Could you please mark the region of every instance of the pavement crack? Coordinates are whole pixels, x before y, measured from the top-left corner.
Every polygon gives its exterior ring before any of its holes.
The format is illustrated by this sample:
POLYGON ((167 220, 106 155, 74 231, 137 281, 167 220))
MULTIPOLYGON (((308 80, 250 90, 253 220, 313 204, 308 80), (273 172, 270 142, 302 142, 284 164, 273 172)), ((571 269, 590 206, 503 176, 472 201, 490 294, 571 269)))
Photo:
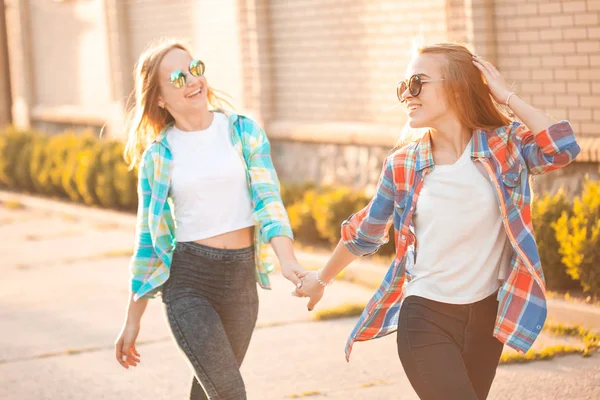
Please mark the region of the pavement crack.
MULTIPOLYGON (((114 350, 114 346, 97 346, 95 347, 91 347, 75 349, 68 349, 61 351, 45 353, 35 355, 27 357, 3 359, 0 359, 0 365, 10 364, 19 362, 28 361, 66 356, 70 356, 88 353, 93 353, 103 351, 114 350)), ((136 345, 141 346, 171 341, 170 337, 156 339, 150 340, 138 341, 136 345)))

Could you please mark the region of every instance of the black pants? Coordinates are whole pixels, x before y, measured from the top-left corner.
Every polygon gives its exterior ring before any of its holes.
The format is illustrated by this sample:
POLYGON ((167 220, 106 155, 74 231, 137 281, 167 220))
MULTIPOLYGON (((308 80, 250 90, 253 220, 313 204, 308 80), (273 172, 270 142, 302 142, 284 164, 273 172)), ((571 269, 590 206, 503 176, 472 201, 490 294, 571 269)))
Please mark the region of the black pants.
POLYGON ((175 341, 193 369, 195 376, 191 387, 190 400, 246 400, 245 385, 239 370, 251 339, 258 313, 258 296, 255 275, 254 247, 236 250, 218 249, 193 243, 178 243, 174 253, 169 278, 164 287, 163 299, 170 327, 175 341))
POLYGON ((458 305, 442 303, 416 296, 410 296, 405 299, 400 311, 397 335, 398 353, 402 364, 412 386, 421 399, 426 400, 450 399, 471 400, 479 400, 486 399, 496 372, 503 345, 492 335, 497 313, 498 303, 495 294, 473 304, 458 305))

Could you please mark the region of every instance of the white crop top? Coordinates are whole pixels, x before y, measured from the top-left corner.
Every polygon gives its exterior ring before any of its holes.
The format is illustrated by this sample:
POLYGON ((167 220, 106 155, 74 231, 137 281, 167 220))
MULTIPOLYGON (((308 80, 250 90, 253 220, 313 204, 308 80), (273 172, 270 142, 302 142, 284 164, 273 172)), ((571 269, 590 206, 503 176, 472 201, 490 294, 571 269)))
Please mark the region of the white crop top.
POLYGON ((227 117, 221 113, 214 113, 213 121, 207 129, 199 131, 182 131, 173 126, 167 131, 167 138, 173 157, 173 163, 170 192, 174 207, 176 241, 180 242, 195 241, 208 238, 254 225, 252 214, 253 210, 244 161, 231 142, 227 117))

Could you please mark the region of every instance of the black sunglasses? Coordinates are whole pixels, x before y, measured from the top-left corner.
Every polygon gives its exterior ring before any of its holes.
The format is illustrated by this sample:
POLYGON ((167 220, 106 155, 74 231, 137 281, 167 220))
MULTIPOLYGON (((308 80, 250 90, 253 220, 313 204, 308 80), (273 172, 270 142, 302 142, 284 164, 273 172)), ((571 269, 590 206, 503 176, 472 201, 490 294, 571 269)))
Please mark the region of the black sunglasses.
MULTIPOLYGON (((171 73, 170 78, 170 83, 177 88, 183 87, 186 83, 186 74, 181 70, 176 70, 171 73)), ((193 76, 200 77, 204 74, 205 70, 205 64, 201 60, 195 59, 190 62, 189 67, 189 71, 193 76)))
POLYGON ((401 103, 406 102, 403 98, 404 92, 408 89, 411 96, 416 97, 420 95, 424 83, 442 81, 445 79, 426 80, 422 79, 419 75, 413 75, 407 80, 403 80, 398 83, 397 88, 397 97, 401 103))

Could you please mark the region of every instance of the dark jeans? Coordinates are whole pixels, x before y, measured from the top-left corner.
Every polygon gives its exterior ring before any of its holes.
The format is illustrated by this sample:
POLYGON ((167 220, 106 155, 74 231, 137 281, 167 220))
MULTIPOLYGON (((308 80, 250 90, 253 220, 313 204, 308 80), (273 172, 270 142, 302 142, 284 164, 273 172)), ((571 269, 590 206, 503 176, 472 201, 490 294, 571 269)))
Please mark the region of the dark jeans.
POLYGON ((497 313, 498 304, 495 293, 485 299, 471 304, 459 305, 442 303, 416 296, 410 296, 405 299, 400 311, 397 335, 398 353, 405 371, 414 389, 421 399, 426 400, 450 399, 471 400, 481 400, 486 399, 496 372, 503 345, 492 335, 497 313))
POLYGON ((246 400, 245 386, 239 369, 248 347, 256 322, 258 311, 258 296, 255 278, 255 261, 253 248, 234 250, 212 248, 191 242, 177 244, 171 265, 170 276, 163 289, 163 300, 172 335, 193 369, 195 377, 192 384, 190 399, 231 400, 246 400))

